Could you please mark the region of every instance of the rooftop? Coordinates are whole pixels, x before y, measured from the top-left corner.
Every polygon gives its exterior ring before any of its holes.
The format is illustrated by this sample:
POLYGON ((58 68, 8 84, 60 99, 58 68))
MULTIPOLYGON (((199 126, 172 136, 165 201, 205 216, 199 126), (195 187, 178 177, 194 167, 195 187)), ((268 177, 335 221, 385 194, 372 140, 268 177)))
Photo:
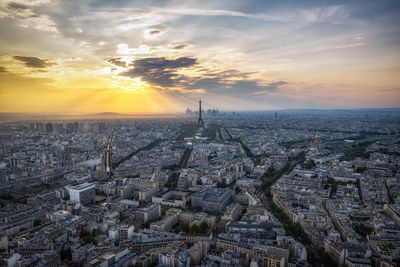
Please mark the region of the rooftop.
POLYGON ((71 190, 82 191, 94 188, 96 186, 92 183, 85 183, 81 184, 71 187, 71 190))

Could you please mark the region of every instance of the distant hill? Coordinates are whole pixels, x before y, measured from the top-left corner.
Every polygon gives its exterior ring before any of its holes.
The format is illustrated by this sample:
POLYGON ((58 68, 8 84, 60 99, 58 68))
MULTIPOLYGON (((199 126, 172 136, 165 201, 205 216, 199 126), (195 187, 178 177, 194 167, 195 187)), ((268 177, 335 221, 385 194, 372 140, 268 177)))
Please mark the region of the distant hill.
POLYGON ((87 119, 92 120, 108 119, 143 118, 157 118, 172 117, 176 115, 172 114, 131 114, 108 112, 101 112, 103 113, 81 114, 40 114, 18 113, 0 113, 0 123, 24 122, 33 121, 51 121, 74 120, 83 120, 87 119))
POLYGON ((131 116, 135 116, 136 115, 128 114, 121 113, 107 112, 104 112, 100 113, 95 113, 83 115, 80 116, 91 117, 112 117, 129 116, 127 117, 131 116))

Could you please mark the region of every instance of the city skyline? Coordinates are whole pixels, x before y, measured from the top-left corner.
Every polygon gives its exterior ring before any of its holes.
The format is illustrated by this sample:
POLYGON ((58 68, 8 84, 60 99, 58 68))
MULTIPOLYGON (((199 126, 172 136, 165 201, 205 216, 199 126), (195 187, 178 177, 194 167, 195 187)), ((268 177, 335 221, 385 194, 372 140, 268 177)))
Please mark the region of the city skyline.
POLYGON ((400 5, 395 1, 376 2, 372 1, 285 1, 281 2, 265 1, 194 1, 184 4, 173 1, 81 1, 77 2, 40 0, 32 1, 17 0, 7 1, 2 0, 0 6, 0 112, 72 114, 88 114, 106 112, 137 114, 159 114, 182 112, 188 107, 195 109, 198 99, 203 99, 206 109, 215 107, 221 110, 268 110, 310 108, 322 109, 373 108, 388 108, 399 107, 400 93, 400 5))

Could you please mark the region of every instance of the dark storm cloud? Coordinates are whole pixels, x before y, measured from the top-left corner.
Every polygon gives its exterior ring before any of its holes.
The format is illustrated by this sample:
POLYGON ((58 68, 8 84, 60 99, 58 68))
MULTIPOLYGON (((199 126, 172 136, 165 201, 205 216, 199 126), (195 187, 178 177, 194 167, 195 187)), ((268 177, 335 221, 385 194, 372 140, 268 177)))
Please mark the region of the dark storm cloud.
POLYGON ((177 45, 173 47, 173 49, 178 50, 187 48, 189 45, 187 44, 180 44, 182 45, 177 45))
POLYGON ((36 57, 18 56, 13 56, 13 58, 22 62, 26 65, 25 66, 33 68, 44 68, 55 65, 56 63, 46 60, 41 59, 36 57))
POLYGON ((196 58, 181 57, 179 58, 170 60, 165 58, 148 58, 136 60, 130 65, 135 67, 119 75, 135 78, 139 77, 148 82, 160 86, 167 87, 171 87, 176 86, 181 82, 185 81, 186 77, 177 73, 176 71, 181 68, 184 68, 194 66, 197 62, 196 58))
MULTIPOLYGON (((263 83, 259 80, 251 79, 248 76, 253 73, 245 73, 234 70, 228 70, 212 73, 208 72, 200 74, 197 76, 186 76, 178 73, 179 69, 193 66, 197 64, 196 58, 181 57, 176 59, 156 58, 146 58, 133 61, 130 65, 132 68, 118 75, 134 78, 139 78, 151 84, 163 87, 174 87, 178 86, 184 89, 191 90, 202 89, 208 92, 214 92, 238 94, 246 94, 248 95, 256 93, 277 91, 281 85, 287 84, 283 81, 271 83, 263 83)), ((208 70, 203 68, 202 70, 208 70)))
POLYGON ((111 58, 106 61, 116 66, 126 67, 126 62, 122 61, 121 62, 121 58, 111 58))
POLYGON ((176 69, 181 68, 190 67, 196 64, 197 60, 194 58, 185 57, 181 57, 179 58, 170 60, 165 58, 147 58, 143 59, 135 60, 132 65, 133 65, 137 68, 150 69, 148 70, 167 69, 176 69))
POLYGON ((0 67, 0 73, 4 73, 8 72, 6 68, 1 66, 0 67))
POLYGON ((7 7, 13 9, 29 9, 30 7, 26 5, 19 3, 13 2, 11 2, 7 4, 7 7))

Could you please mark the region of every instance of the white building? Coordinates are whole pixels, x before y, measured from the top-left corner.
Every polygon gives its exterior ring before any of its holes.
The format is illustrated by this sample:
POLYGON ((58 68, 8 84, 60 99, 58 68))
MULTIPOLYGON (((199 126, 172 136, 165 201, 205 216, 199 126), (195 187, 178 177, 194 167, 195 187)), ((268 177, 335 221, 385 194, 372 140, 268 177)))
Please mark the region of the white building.
POLYGON ((134 226, 132 225, 120 225, 118 231, 119 229, 119 236, 120 240, 126 240, 132 238, 134 231, 134 226))
POLYGON ((82 204, 87 204, 95 201, 95 185, 91 183, 82 183, 84 184, 77 185, 69 188, 69 192, 70 198, 71 201, 75 201, 82 204))
POLYGON ((110 239, 113 240, 117 239, 119 236, 119 229, 115 226, 113 226, 109 228, 108 233, 110 239))

